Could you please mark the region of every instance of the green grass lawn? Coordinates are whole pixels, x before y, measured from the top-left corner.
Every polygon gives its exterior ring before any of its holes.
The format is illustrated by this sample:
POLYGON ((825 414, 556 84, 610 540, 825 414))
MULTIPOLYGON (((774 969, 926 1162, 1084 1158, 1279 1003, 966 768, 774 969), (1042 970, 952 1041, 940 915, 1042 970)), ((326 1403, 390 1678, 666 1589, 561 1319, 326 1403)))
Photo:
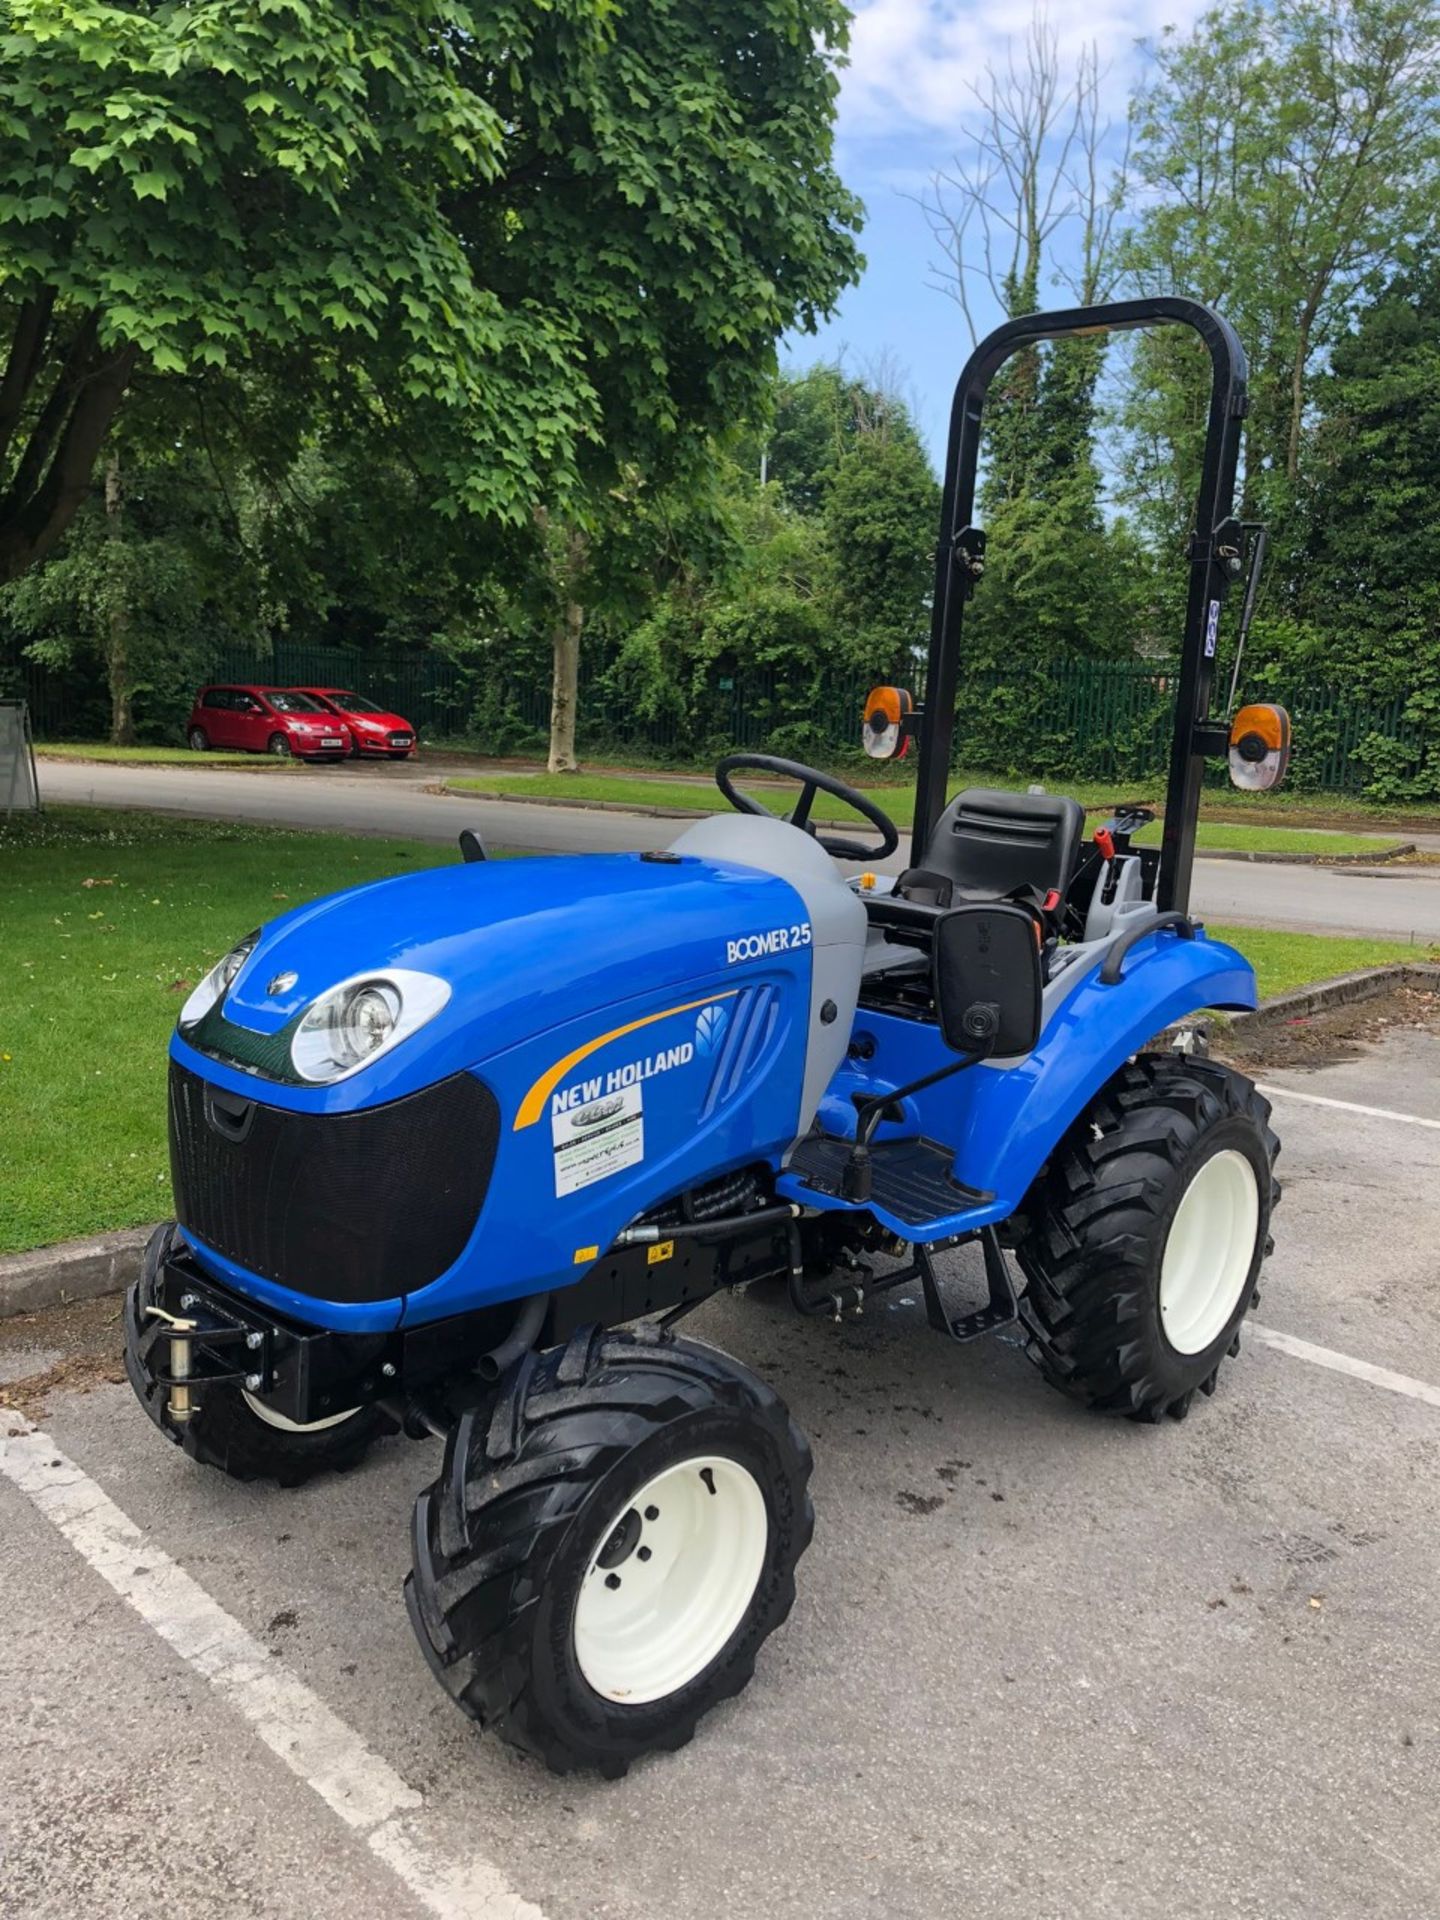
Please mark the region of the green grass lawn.
MULTIPOLYGON (((210 964, 251 928, 306 899, 365 880, 454 860, 449 848, 400 840, 370 840, 85 808, 62 808, 0 828, 0 1253, 162 1218, 170 1207, 165 1129, 166 1045, 184 994, 210 964)), ((1264 996, 1355 967, 1423 957, 1423 950, 1380 942, 1215 927, 1255 961, 1264 996)))
MULTIPOLYGON (((712 782, 657 780, 631 776, 578 773, 574 775, 508 774, 451 777, 446 784, 455 791, 500 793, 586 801, 606 801, 620 805, 690 808, 710 813, 724 804, 712 782)), ((1207 822, 1201 819, 1196 844, 1210 850, 1329 854, 1372 853, 1400 839, 1290 827, 1207 822)), ((914 787, 880 787, 868 789, 876 802, 902 828, 909 828, 913 815, 914 787)), ((838 822, 856 819, 848 809, 821 794, 815 818, 838 822)), ((773 787, 757 786, 754 791, 768 806, 781 807, 789 803, 784 793, 773 787)), ((1158 845, 1161 831, 1157 822, 1141 839, 1158 845)), ((1075 795, 1090 804, 1086 790, 1075 795)), ((962 775, 952 790, 967 782, 962 775)), ((987 784, 975 775, 974 784, 987 784)))
POLYGON ((456 859, 450 848, 402 840, 363 840, 97 809, 59 808, 0 830, 0 1252, 151 1221, 170 1209, 165 1115, 166 1044, 187 987, 248 930, 303 900, 369 879, 456 859))
POLYGON ((198 767, 231 766, 291 768, 295 762, 267 755, 221 750, 198 753, 187 747, 146 745, 127 747, 81 742, 46 743, 36 744, 37 757, 97 762, 148 765, 186 764, 198 767))

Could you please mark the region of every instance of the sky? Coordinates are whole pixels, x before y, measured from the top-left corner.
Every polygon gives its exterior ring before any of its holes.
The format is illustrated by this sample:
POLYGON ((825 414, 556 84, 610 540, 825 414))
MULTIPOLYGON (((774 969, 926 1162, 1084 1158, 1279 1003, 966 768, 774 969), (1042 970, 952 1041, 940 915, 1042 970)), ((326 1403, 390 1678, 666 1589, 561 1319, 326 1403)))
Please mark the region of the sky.
MULTIPOLYGON (((784 344, 783 361, 795 369, 839 355, 859 371, 883 363, 896 371, 938 468, 942 460, 951 393, 972 341, 955 300, 929 285, 941 257, 917 198, 964 143, 964 123, 975 114, 972 87, 988 63, 1003 68, 1009 47, 1020 48, 1032 18, 1032 0, 856 0, 848 69, 842 75, 835 156, 841 177, 867 208, 860 246, 867 262, 860 284, 843 294, 835 316, 816 336, 791 335, 784 344)), ((1044 11, 1067 65, 1093 40, 1103 69, 1105 108, 1119 135, 1131 86, 1147 65, 1143 42, 1156 38, 1167 25, 1187 28, 1201 9, 1198 0, 1049 0, 1044 11)), ((1048 304, 1071 304, 1063 288, 1046 289, 1048 304)), ((1002 317, 994 308, 977 316, 983 329, 1002 317)))

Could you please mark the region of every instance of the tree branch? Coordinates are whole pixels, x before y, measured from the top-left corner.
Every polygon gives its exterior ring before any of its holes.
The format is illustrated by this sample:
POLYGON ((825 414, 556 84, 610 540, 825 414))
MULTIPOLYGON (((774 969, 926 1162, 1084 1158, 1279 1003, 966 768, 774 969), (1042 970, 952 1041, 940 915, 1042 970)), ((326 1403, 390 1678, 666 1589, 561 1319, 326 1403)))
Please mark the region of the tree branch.
POLYGON ((56 294, 55 289, 46 287, 36 296, 25 300, 20 308, 3 377, 0 381, 0 466, 4 461, 27 396, 42 363, 56 294))

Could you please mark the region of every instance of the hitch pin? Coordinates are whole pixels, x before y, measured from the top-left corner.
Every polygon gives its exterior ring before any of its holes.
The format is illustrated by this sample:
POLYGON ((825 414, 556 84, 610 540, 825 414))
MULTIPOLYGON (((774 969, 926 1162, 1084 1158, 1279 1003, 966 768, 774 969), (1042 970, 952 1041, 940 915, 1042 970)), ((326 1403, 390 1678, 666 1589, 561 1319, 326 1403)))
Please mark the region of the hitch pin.
MULTIPOLYGON (((172 1378, 169 1394, 168 1407, 172 1418, 179 1423, 186 1423, 193 1412, 188 1382, 191 1372, 192 1350, 189 1338, 172 1338, 170 1345, 170 1371, 172 1378)), ((150 1305, 146 1315, 166 1321, 174 1333, 190 1333, 198 1329, 196 1320, 181 1318, 156 1305, 150 1305)))

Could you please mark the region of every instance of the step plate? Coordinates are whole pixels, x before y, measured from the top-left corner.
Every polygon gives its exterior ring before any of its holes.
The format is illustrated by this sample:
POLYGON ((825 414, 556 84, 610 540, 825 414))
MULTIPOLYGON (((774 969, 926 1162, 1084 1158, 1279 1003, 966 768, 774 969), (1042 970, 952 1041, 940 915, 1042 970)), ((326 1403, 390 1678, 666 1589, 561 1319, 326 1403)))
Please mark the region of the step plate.
MULTIPOLYGON (((955 1213, 991 1203, 994 1193, 974 1189, 952 1178, 953 1153, 948 1148, 922 1137, 882 1141, 871 1146, 871 1203, 907 1225, 923 1226, 955 1213)), ((812 1190, 830 1198, 843 1197, 843 1171, 853 1145, 849 1140, 827 1135, 812 1135, 802 1142, 789 1161, 787 1172, 812 1190)))

